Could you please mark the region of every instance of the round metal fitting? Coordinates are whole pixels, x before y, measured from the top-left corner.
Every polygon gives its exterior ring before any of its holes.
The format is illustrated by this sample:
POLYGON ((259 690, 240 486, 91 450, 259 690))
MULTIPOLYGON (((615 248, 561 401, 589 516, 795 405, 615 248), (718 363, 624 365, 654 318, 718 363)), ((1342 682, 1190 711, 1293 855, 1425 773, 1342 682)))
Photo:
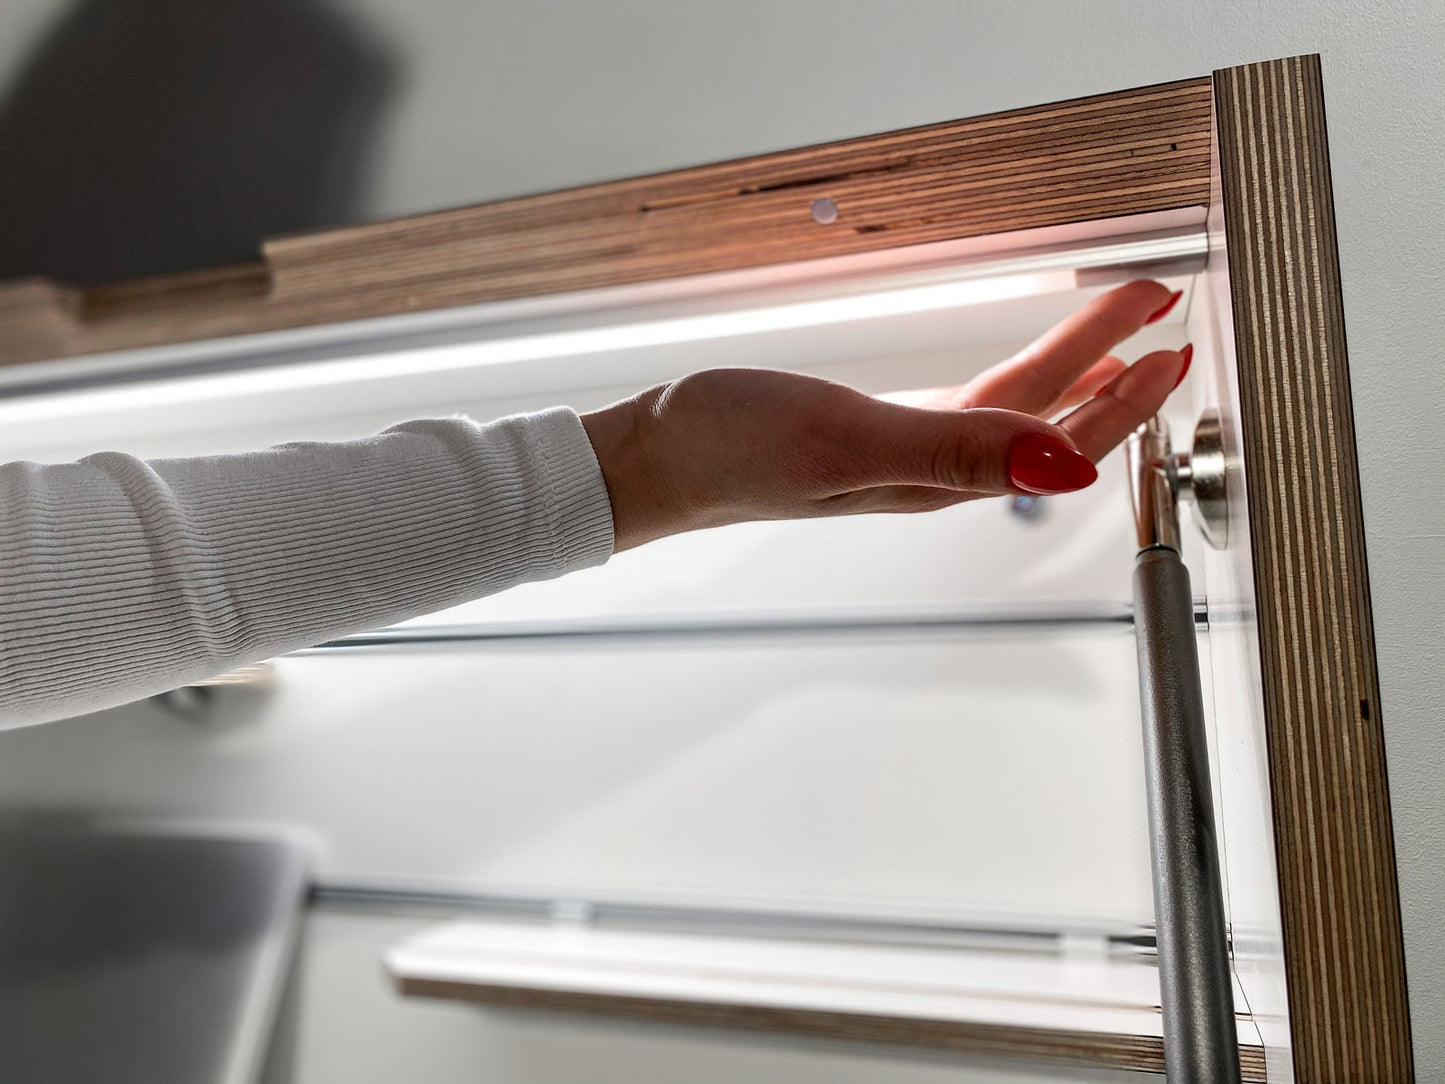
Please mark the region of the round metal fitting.
POLYGON ((1194 433, 1192 449, 1187 457, 1180 457, 1176 465, 1179 489, 1189 497, 1193 505, 1195 519, 1207 541, 1213 548, 1224 549, 1228 541, 1227 470, 1221 419, 1217 409, 1211 408, 1202 412, 1194 433))

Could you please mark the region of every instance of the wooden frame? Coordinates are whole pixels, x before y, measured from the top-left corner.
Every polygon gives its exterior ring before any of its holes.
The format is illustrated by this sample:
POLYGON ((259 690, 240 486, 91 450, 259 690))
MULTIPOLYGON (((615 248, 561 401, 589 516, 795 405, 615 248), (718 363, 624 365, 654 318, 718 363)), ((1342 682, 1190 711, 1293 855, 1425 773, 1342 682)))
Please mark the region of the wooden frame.
POLYGON ((1239 430, 1248 474, 1248 503, 1293 1059, 1300 1082, 1413 1080, 1403 944, 1359 484, 1319 59, 1309 56, 1223 70, 1214 75, 1219 171, 1228 248, 1240 406, 1239 430))
POLYGON ((173 343, 833 256, 1208 203, 1210 83, 1197 79, 624 181, 387 222, 266 241, 256 264, 79 290, 37 279, 0 285, 0 364, 173 343), (836 201, 839 217, 828 225, 813 221, 812 202, 825 197, 836 201))
MULTIPOLYGON (((1227 231, 1258 622, 1292 1056, 1300 1082, 1413 1080, 1401 930, 1318 59, 1306 57, 1235 68, 1180 82, 408 219, 267 241, 255 265, 82 290, 36 280, 0 285, 0 363, 17 363, 796 261, 1210 203, 1211 146, 1217 153, 1227 231), (815 199, 834 200, 837 219, 812 214, 815 199)), ((872 1031, 794 1019, 787 1025, 748 1016, 746 1026, 893 1039, 988 1052, 1050 1052, 1008 1035, 903 1036, 882 1023, 872 1031)), ((1103 1052, 1080 1047, 1065 1055, 1096 1064, 1158 1069, 1159 1050, 1103 1052)))

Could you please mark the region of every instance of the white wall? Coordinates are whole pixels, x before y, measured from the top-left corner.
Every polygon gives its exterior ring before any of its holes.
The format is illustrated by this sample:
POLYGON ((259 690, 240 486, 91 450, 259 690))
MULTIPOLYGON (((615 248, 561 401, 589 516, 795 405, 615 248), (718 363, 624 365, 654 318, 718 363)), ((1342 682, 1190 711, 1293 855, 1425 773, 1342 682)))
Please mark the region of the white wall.
POLYGON ((1438 0, 1261 3, 1257 0, 1200 0, 1166 5, 1145 0, 1020 0, 994 4, 933 0, 738 0, 727 4, 613 0, 605 4, 544 0, 469 5, 443 0, 345 0, 397 43, 408 66, 375 159, 368 214, 385 216, 635 174, 1202 74, 1219 67, 1312 51, 1323 55, 1348 330, 1407 948, 1418 1080, 1445 1079, 1445 938, 1440 935, 1445 888, 1445 508, 1436 476, 1445 453, 1445 268, 1439 240, 1445 224, 1445 5, 1438 0))

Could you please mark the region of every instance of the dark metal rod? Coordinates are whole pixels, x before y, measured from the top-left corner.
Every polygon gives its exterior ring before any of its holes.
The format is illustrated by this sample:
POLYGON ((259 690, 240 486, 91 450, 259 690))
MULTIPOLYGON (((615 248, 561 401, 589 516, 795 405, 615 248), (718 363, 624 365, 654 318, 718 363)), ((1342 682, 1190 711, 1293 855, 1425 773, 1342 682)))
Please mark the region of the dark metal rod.
POLYGON ((1189 573, 1176 550, 1156 544, 1139 552, 1134 579, 1134 612, 1139 668, 1166 1074, 1170 1084, 1237 1084, 1240 1080, 1236 1024, 1195 627, 1189 573))
POLYGON ((949 946, 975 944, 1056 953, 1065 937, 1082 935, 1099 940, 1115 952, 1130 955, 1154 949, 1153 933, 1146 927, 1107 927, 1081 923, 1069 928, 1038 924, 1012 925, 1000 922, 859 911, 785 910, 738 904, 608 899, 565 893, 512 894, 404 883, 381 884, 324 879, 311 885, 308 904, 317 909, 405 914, 430 912, 444 915, 475 914, 507 919, 566 920, 657 929, 670 927, 771 935, 949 946))
MULTIPOLYGON (((924 610, 871 613, 811 614, 710 614, 628 619, 566 620, 444 626, 401 626, 357 634, 304 649, 302 653, 341 651, 356 649, 565 641, 711 639, 789 636, 842 636, 887 633, 963 632, 974 629, 1059 628, 1132 625, 1134 616, 1127 605, 1101 604, 1058 609, 924 610)), ((1191 609, 1191 621, 1200 626, 1207 625, 1208 616, 1202 602, 1191 609)))

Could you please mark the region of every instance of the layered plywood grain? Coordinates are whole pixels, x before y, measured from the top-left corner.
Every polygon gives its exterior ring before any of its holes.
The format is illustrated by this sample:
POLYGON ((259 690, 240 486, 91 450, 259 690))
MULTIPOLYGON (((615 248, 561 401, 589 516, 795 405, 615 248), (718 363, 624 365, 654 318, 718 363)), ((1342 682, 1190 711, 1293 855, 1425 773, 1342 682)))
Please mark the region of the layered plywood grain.
POLYGON ((1248 477, 1248 503, 1293 1059, 1300 1084, 1407 1082, 1413 1078, 1398 893, 1320 71, 1318 57, 1300 57, 1219 71, 1215 76, 1218 143, 1240 392, 1240 431, 1248 477))
POLYGON ((256 264, 82 290, 37 280, 0 284, 0 364, 197 340, 766 265, 1205 204, 1209 197, 1209 82, 1196 79, 631 179, 402 219, 264 241, 256 264), (816 222, 811 205, 822 197, 833 200, 839 212, 832 222, 816 222))

